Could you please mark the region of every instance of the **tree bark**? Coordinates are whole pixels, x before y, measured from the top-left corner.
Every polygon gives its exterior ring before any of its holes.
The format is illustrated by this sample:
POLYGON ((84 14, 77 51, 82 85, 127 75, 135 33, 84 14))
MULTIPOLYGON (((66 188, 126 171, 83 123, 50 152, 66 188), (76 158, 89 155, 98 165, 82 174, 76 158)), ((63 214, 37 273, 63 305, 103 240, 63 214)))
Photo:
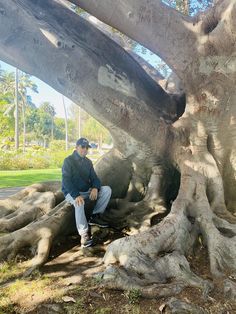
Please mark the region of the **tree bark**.
POLYGON ((122 0, 116 1, 116 5, 112 4, 112 1, 103 0, 98 2, 95 0, 83 1, 85 0, 69 0, 105 23, 114 27, 152 51, 161 57, 178 75, 182 74, 187 65, 192 63, 194 54, 197 52, 196 39, 197 31, 194 26, 194 20, 167 6, 162 1, 156 0, 149 1, 137 0, 128 1, 122 0), (189 44, 187 48, 185 44, 187 40, 189 44))
MULTIPOLYGON (((213 282, 203 279, 192 272, 188 260, 194 246, 201 240, 208 251, 210 268, 213 277, 224 277, 224 294, 235 295, 235 285, 230 278, 236 272, 236 198, 235 194, 236 174, 236 113, 235 109, 236 95, 235 89, 236 77, 235 65, 236 11, 236 1, 220 0, 216 6, 194 19, 194 23, 159 2, 150 2, 149 10, 161 17, 154 24, 146 10, 139 15, 141 5, 138 1, 134 9, 135 14, 124 19, 124 30, 135 35, 134 26, 129 20, 140 17, 138 28, 143 26, 142 38, 149 33, 152 39, 156 24, 156 36, 152 44, 166 54, 166 59, 176 70, 185 88, 187 101, 184 113, 181 117, 172 98, 147 76, 140 66, 117 45, 82 19, 66 9, 57 1, 0 1, 1 13, 0 26, 5 25, 0 35, 0 57, 39 77, 75 101, 82 99, 81 105, 109 129, 114 139, 114 148, 95 166, 103 182, 113 187, 113 199, 104 219, 130 228, 133 235, 117 240, 110 244, 104 257, 104 262, 107 267, 102 276, 104 281, 110 288, 127 289, 138 288, 144 296, 155 297, 169 296, 178 293, 188 286, 200 288, 205 297, 213 287, 213 282), (168 22, 170 27, 161 38, 159 33, 167 24, 160 25, 165 15, 174 17, 168 22), (178 41, 176 48, 173 42, 174 33, 178 41), (168 212, 168 217, 162 217, 168 212)), ((45 215, 35 222, 34 239, 38 244, 40 254, 34 266, 45 262, 54 235, 58 233, 63 220, 70 216, 68 206, 63 203, 50 210, 48 221, 45 215), (39 232, 43 223, 48 227, 45 235, 39 232), (49 227, 56 214, 53 230, 49 227)), ((110 2, 101 1, 101 7, 97 6, 94 14, 101 15, 114 26, 121 21, 111 14, 115 9, 110 2)), ((17 252, 24 242, 25 228, 14 232, 13 252, 17 252)), ((125 2, 117 1, 115 10, 121 14, 133 1, 125 2)), ((6 234, 0 241, 3 249, 13 238, 6 234)), ((9 214, 9 200, 2 203, 4 215, 9 214)), ((80 1, 81 5, 92 7, 93 1, 80 1)), ((0 256, 4 258, 10 255, 8 251, 0 256)), ((20 204, 21 196, 15 199, 20 204)))

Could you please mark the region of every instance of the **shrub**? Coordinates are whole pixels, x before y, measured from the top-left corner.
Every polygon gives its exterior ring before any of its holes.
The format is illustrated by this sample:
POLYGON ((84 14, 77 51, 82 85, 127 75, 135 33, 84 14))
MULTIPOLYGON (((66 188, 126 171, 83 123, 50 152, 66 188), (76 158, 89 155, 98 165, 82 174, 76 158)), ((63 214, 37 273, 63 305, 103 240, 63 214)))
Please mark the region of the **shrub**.
POLYGON ((47 156, 39 155, 35 155, 32 153, 25 153, 27 154, 20 153, 8 152, 4 152, 0 154, 0 170, 23 170, 31 168, 38 169, 48 168, 50 164, 50 162, 47 156))
POLYGON ((65 151, 61 151, 63 152, 55 152, 51 153, 50 160, 50 166, 53 168, 61 168, 64 160, 70 153, 71 152, 65 151))
MULTIPOLYGON (((61 168, 65 158, 73 152, 71 148, 68 152, 61 149, 65 147, 61 147, 55 150, 51 150, 36 146, 38 147, 31 147, 27 148, 27 152, 24 153, 20 150, 16 152, 12 151, 0 151, 0 170, 23 170, 32 168, 34 169, 57 168, 61 168)), ((94 163, 101 155, 97 153, 93 155, 88 156, 94 163)), ((58 143, 59 142, 65 142, 63 141, 54 141, 58 143)))
POLYGON ((53 151, 60 151, 65 150, 65 140, 54 140, 50 142, 50 150, 53 151))

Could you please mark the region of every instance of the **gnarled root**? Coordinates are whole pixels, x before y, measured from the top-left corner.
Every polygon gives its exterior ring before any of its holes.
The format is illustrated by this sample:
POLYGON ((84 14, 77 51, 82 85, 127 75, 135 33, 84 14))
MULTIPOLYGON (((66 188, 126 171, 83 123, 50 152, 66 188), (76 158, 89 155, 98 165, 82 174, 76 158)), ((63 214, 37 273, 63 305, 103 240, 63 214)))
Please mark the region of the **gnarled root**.
POLYGON ((193 304, 188 303, 183 301, 181 301, 173 297, 167 303, 167 305, 170 309, 172 314, 173 313, 183 313, 200 314, 207 314, 207 312, 203 309, 200 307, 193 304))
MULTIPOLYGON (((219 276, 223 274, 234 273, 236 269, 236 256, 235 225, 218 216, 217 213, 222 212, 219 208, 216 211, 216 195, 219 202, 219 196, 211 192, 210 202, 206 193, 210 191, 209 186, 208 174, 208 172, 201 164, 201 167, 190 157, 189 161, 185 155, 185 162, 182 167, 181 172, 181 184, 178 196, 172 206, 171 212, 159 225, 155 226, 148 230, 139 234, 117 240, 110 244, 104 257, 104 262, 108 267, 103 276, 105 284, 109 287, 121 289, 130 289, 134 288, 139 289, 144 296, 159 296, 175 294, 187 286, 191 286, 201 288, 205 296, 213 287, 213 284, 206 280, 202 279, 191 271, 186 258, 201 234, 208 249, 210 262, 210 268, 213 276, 219 276)), ((212 174, 215 168, 215 164, 213 160, 212 165, 212 174)), ((220 204, 224 204, 224 200, 220 200, 220 204)))
POLYGON ((47 182, 49 183, 34 184, 28 187, 17 193, 11 197, 5 200, 1 200, 0 204, 2 217, 0 219, 0 232, 10 232, 21 228, 34 221, 43 215, 47 213, 59 203, 64 199, 62 193, 58 191, 60 187, 59 182, 47 182))
POLYGON ((56 236, 67 233, 73 229, 74 215, 71 205, 63 201, 52 210, 47 214, 23 228, 6 235, 0 237, 0 260, 9 259, 7 260, 13 259, 22 248, 27 247, 31 247, 36 248, 36 254, 34 258, 28 262, 26 266, 35 268, 41 265, 47 261, 49 253, 52 243, 56 236))
POLYGON ((224 282, 224 296, 227 298, 231 299, 236 300, 236 283, 233 281, 229 279, 225 279, 224 282))
MULTIPOLYGON (((236 271, 236 241, 235 230, 235 226, 227 226, 227 228, 222 228, 218 226, 217 228, 214 224, 214 220, 206 217, 199 218, 199 224, 207 244, 209 254, 210 262, 211 273, 215 276, 219 277, 224 275, 224 273, 230 273, 236 271)), ((225 226, 227 222, 224 222, 223 226, 225 226)))
MULTIPOLYGON (((197 232, 193 232, 192 224, 184 214, 184 206, 182 210, 177 213, 170 214, 158 225, 153 227, 148 231, 132 236, 117 240, 110 244, 104 257, 104 261, 105 265, 110 265, 105 271, 103 276, 105 283, 109 287, 120 289, 129 289, 134 288, 139 289, 144 296, 154 297, 161 296, 167 296, 175 294, 187 286, 194 286, 202 289, 205 295, 212 287, 211 283, 198 277, 191 271, 187 260, 184 256, 192 248, 193 244, 196 240, 197 232)), ((175 206, 180 205, 182 200, 178 199, 175 206)))
POLYGON ((135 289, 139 289, 142 295, 146 297, 159 297, 175 295, 181 292, 185 287, 190 286, 202 289, 203 295, 207 295, 209 291, 214 287, 209 281, 202 279, 191 272, 188 262, 184 256, 174 252, 160 258, 155 262, 145 257, 143 259, 139 256, 139 265, 134 267, 126 268, 128 267, 119 267, 115 265, 110 265, 106 270, 103 275, 104 284, 108 287, 114 289, 123 289, 128 290, 135 289))
POLYGON ((138 178, 138 184, 134 179, 138 176, 135 172, 130 184, 131 186, 128 191, 126 199, 118 199, 112 202, 115 209, 110 210, 104 215, 104 219, 108 221, 112 221, 112 225, 116 220, 116 227, 126 226, 130 228, 130 234, 135 233, 146 230, 152 225, 161 220, 167 213, 167 207, 165 203, 163 181, 163 170, 161 166, 156 166, 152 168, 152 173, 143 200, 136 202, 132 202, 131 191, 134 185, 136 186, 136 190, 138 189, 137 185, 143 187, 139 187, 139 191, 140 189, 144 189, 144 185, 140 183, 140 175, 138 178))

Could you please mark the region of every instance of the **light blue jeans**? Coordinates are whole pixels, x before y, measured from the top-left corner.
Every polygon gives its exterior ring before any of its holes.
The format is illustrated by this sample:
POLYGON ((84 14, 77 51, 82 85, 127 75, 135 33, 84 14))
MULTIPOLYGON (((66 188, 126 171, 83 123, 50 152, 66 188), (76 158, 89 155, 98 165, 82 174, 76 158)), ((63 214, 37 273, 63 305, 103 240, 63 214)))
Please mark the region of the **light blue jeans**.
MULTIPOLYGON (((88 224, 85 213, 84 209, 84 205, 79 206, 75 201, 70 194, 66 194, 65 200, 71 204, 75 207, 75 214, 76 226, 79 234, 82 235, 88 232, 88 224)), ((93 214, 103 213, 105 210, 110 199, 111 195, 111 188, 108 186, 102 186, 98 193, 98 196, 96 204, 93 210, 93 214)), ((86 192, 80 192, 80 194, 84 199, 89 198, 90 192, 92 190, 90 190, 86 192)))

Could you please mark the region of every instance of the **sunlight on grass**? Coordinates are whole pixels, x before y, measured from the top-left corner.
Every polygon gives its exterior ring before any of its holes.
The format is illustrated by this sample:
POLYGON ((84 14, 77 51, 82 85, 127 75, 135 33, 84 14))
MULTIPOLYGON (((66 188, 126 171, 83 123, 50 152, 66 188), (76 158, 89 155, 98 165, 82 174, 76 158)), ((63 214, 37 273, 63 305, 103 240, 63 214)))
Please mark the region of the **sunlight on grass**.
POLYGON ((0 313, 16 313, 10 310, 9 306, 14 304, 18 308, 24 309, 30 307, 34 307, 38 304, 56 298, 60 298, 63 294, 63 289, 59 286, 58 286, 54 280, 49 278, 45 276, 40 276, 42 277, 32 280, 32 278, 26 279, 19 279, 3 289, 0 289, 0 313))
MULTIPOLYGON (((51 169, 34 169, 20 170, 16 170, 0 171, 0 188, 16 187, 27 186, 39 182, 61 180, 61 168, 51 169)), ((88 155, 88 156, 92 161, 94 164, 101 156, 101 154, 94 154, 92 155, 88 155)))
POLYGON ((47 181, 61 180, 61 169, 59 168, 57 169, 40 169, 18 170, 4 171, 0 171, 0 188, 10 187, 25 186, 40 182, 47 181))
POLYGON ((0 264, 0 283, 1 283, 17 276, 23 272, 23 271, 19 266, 19 265, 14 262, 4 262, 0 264))

